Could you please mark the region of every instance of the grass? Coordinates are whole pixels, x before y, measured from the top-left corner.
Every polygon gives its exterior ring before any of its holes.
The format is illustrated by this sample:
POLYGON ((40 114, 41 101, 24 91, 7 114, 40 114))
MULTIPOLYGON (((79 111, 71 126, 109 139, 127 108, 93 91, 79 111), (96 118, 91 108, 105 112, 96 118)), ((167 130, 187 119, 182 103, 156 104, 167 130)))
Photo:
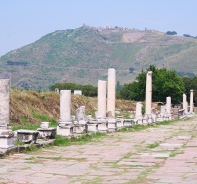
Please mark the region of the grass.
POLYGON ((75 138, 76 137, 69 138, 71 139, 58 135, 55 136, 54 145, 57 146, 68 146, 76 144, 83 144, 94 140, 95 139, 105 136, 106 136, 106 133, 97 133, 93 134, 87 135, 82 135, 82 136, 75 138))
MULTIPOLYGON (((23 117, 21 117, 21 121, 25 124, 21 125, 16 125, 12 123, 11 122, 12 130, 13 131, 21 129, 36 130, 39 128, 40 128, 40 124, 34 124, 29 121, 28 120, 27 118, 23 117)), ((32 111, 33 116, 38 119, 44 122, 50 122, 49 126, 52 127, 56 127, 58 126, 58 122, 54 119, 44 115, 33 112, 32 111)))
POLYGON ((12 131, 19 130, 19 129, 32 130, 36 130, 41 126, 37 124, 32 124, 29 122, 28 124, 24 125, 16 125, 12 126, 12 131))
POLYGON ((131 127, 124 127, 117 131, 120 132, 131 132, 144 130, 150 127, 155 127, 155 125, 153 124, 149 124, 145 126, 146 125, 137 124, 139 125, 134 125, 131 127))
POLYGON ((44 122, 50 122, 50 126, 53 127, 57 127, 58 126, 58 122, 54 119, 44 115, 33 112, 32 111, 32 115, 36 118, 44 122))
POLYGON ((17 140, 15 140, 14 143, 15 146, 20 146, 24 145, 24 143, 17 140))
POLYGON ((158 147, 160 144, 160 142, 155 142, 155 143, 148 145, 147 148, 151 148, 150 149, 158 147))
POLYGON ((146 170, 142 172, 138 175, 137 179, 129 181, 130 182, 126 182, 126 184, 134 184, 145 183, 146 178, 149 173, 152 172, 152 168, 147 168, 146 170))
POLYGON ((185 152, 181 150, 174 150, 170 153, 169 157, 174 157, 179 154, 183 154, 185 152))

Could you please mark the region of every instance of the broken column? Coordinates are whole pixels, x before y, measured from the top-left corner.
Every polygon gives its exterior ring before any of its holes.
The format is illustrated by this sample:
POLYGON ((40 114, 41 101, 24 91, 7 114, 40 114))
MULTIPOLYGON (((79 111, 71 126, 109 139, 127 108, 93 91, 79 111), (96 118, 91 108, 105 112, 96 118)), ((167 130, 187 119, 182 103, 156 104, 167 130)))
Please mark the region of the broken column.
POLYGON ((0 127, 7 128, 7 127, 9 124, 9 119, 10 109, 9 105, 10 99, 10 80, 8 79, 1 79, 0 82, 0 127))
POLYGON ((183 104, 184 114, 187 114, 188 113, 187 106, 187 98, 185 94, 183 94, 183 104))
POLYGON ((107 87, 108 85, 107 94, 107 106, 108 122, 108 127, 109 131, 116 131, 117 127, 117 123, 115 117, 115 96, 116 80, 116 72, 114 68, 109 68, 108 71, 108 82, 107 87))
POLYGON ((171 97, 166 97, 166 120, 171 120, 171 97))
POLYGON ((101 131, 106 132, 108 128, 108 124, 106 118, 106 81, 100 80, 98 80, 98 104, 97 102, 98 106, 97 116, 96 119, 97 117, 98 127, 98 131, 101 131))
POLYGON ((71 115, 71 90, 61 90, 60 93, 60 115, 59 126, 57 128, 57 135, 68 136, 72 135, 73 133, 73 129, 71 115))
POLYGON ((138 123, 138 124, 142 124, 142 103, 141 102, 137 102, 136 105, 136 110, 135 119, 137 119, 138 123))
POLYGON ((73 130, 74 134, 82 134, 87 132, 87 117, 85 113, 85 106, 80 106, 80 107, 76 109, 75 114, 75 118, 73 130))
POLYGON ((145 118, 146 120, 144 121, 143 119, 143 123, 150 123, 152 122, 152 118, 151 113, 152 113, 151 109, 152 110, 151 106, 152 102, 152 71, 148 71, 146 77, 146 96, 145 101, 146 99, 145 105, 146 103, 145 118))
POLYGON ((9 121, 10 109, 9 105, 10 101, 10 80, 8 79, 0 79, 0 148, 6 148, 6 149, 14 146, 14 133, 10 130, 9 129, 9 121))
POLYGON ((193 89, 191 89, 190 92, 190 112, 192 115, 193 111, 193 89))

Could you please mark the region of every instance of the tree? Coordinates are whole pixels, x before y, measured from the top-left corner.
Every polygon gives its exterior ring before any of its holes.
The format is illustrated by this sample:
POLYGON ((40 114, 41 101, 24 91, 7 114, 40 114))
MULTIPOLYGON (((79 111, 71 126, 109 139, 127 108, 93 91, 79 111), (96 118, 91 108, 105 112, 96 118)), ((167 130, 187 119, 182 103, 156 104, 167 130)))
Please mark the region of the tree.
POLYGON ((91 85, 82 85, 74 83, 56 83, 50 87, 50 90, 54 91, 56 87, 57 88, 60 90, 71 90, 71 91, 73 94, 74 90, 82 90, 82 93, 83 95, 92 97, 97 96, 97 87, 95 87, 91 85))
POLYGON ((197 76, 196 76, 192 78, 188 77, 183 77, 184 87, 185 85, 186 93, 185 93, 187 96, 187 100, 189 103, 190 99, 190 90, 193 89, 194 91, 194 104, 197 105, 197 76))
POLYGON ((139 101, 143 101, 145 100, 146 80, 146 75, 147 71, 152 71, 152 97, 153 101, 157 102, 160 101, 164 102, 166 101, 166 97, 171 96, 172 100, 172 103, 178 103, 182 101, 182 95, 185 91, 184 84, 181 77, 178 76, 176 72, 172 70, 168 70, 165 68, 157 69, 154 65, 150 65, 150 67, 146 69, 146 72, 142 71, 136 78, 136 82, 135 80, 134 82, 129 84, 125 84, 121 91, 120 92, 120 98, 134 100, 139 101))
POLYGON ((175 31, 167 31, 166 34, 169 35, 177 35, 177 32, 175 31))

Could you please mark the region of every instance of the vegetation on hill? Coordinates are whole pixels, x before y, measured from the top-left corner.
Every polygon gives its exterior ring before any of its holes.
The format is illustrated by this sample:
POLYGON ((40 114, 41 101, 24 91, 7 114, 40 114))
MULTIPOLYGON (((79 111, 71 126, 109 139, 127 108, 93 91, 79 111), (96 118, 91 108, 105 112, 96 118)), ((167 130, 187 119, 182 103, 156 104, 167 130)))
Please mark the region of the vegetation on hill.
POLYGON ((82 85, 74 83, 56 83, 50 87, 50 90, 55 91, 56 87, 57 88, 60 90, 71 90, 72 93, 74 93, 74 90, 81 90, 83 95, 86 96, 92 97, 96 97, 97 95, 97 87, 95 87, 91 85, 82 85))
POLYGON ((139 101, 143 101, 145 100, 146 86, 146 77, 147 71, 151 71, 152 71, 152 100, 155 102, 160 102, 158 101, 164 102, 166 101, 166 97, 170 96, 174 104, 182 102, 182 95, 185 91, 184 82, 183 84, 182 78, 177 75, 176 71, 170 70, 165 69, 167 68, 163 68, 157 69, 154 65, 150 65, 150 67, 146 69, 146 71, 142 71, 136 78, 136 81, 133 82, 129 84, 125 84, 118 94, 118 97, 124 99, 139 101))
MULTIPOLYGON (((15 126, 20 125, 35 125, 39 126, 42 121, 49 121, 53 124, 59 120, 59 115, 60 111, 59 107, 60 103, 60 94, 51 91, 49 92, 41 92, 29 90, 11 89, 10 96, 10 123, 15 126)), ((97 110, 97 98, 89 97, 82 95, 72 95, 71 106, 71 114, 75 116, 75 110, 81 106, 85 106, 87 115, 89 114, 94 117, 97 110)), ((116 100, 116 108, 120 109, 124 113, 129 114, 124 111, 131 111, 135 110, 135 103, 131 101, 125 100, 116 100)))
POLYGON ((183 77, 183 80, 186 91, 185 89, 186 92, 187 98, 188 103, 190 100, 190 90, 193 89, 194 91, 194 102, 196 107, 197 105, 197 76, 193 77, 189 78, 191 77, 183 77))
POLYGON ((197 52, 197 40, 189 37, 169 35, 153 30, 147 30, 125 29, 117 26, 114 28, 97 28, 83 25, 81 28, 55 31, 44 36, 35 42, 10 52, 0 58, 0 65, 1 63, 0 73, 9 73, 12 80, 12 86, 27 89, 48 90, 51 85, 60 82, 72 82, 85 85, 86 84, 97 86, 98 79, 107 80, 107 70, 112 67, 116 69, 117 79, 121 84, 128 83, 134 80, 137 75, 151 64, 152 64, 159 68, 165 67, 168 69, 172 69, 182 73, 182 75, 190 73, 191 74, 196 74, 197 68, 196 64, 197 52))

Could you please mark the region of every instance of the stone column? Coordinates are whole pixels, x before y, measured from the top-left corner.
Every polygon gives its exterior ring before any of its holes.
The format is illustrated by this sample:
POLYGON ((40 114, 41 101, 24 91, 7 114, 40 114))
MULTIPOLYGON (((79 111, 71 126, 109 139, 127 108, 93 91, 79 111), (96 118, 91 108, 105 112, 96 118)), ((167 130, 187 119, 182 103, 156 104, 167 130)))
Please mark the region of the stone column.
POLYGON ((152 97, 152 71, 148 71, 146 77, 146 110, 145 115, 149 116, 151 115, 151 111, 152 97))
POLYGON ((107 100, 107 112, 111 112, 113 118, 114 117, 115 119, 115 95, 116 79, 116 72, 114 68, 110 68, 109 70, 108 68, 108 82, 107 86, 108 84, 107 100))
POLYGON ((63 124, 67 124, 71 123, 71 90, 61 90, 60 93, 60 119, 59 123, 63 124))
POLYGON ((106 116, 106 81, 98 80, 98 118, 105 118, 106 116))
POLYGON ((0 127, 7 127, 9 124, 10 106, 9 108, 10 96, 10 79, 1 79, 0 82, 0 127))
POLYGON ((183 105, 184 113, 187 114, 187 102, 186 98, 187 98, 185 94, 183 94, 183 105))
POLYGON ((193 113, 193 89, 191 89, 190 92, 190 113, 193 113))
POLYGON ((137 102, 136 105, 136 112, 135 117, 136 119, 141 118, 142 118, 142 103, 141 102, 137 102))
POLYGON ((137 119, 138 123, 138 124, 142 124, 142 103, 141 102, 137 102, 136 105, 136 110, 135 119, 137 119))
POLYGON ((171 114, 171 97, 166 97, 166 110, 167 114, 171 114))

